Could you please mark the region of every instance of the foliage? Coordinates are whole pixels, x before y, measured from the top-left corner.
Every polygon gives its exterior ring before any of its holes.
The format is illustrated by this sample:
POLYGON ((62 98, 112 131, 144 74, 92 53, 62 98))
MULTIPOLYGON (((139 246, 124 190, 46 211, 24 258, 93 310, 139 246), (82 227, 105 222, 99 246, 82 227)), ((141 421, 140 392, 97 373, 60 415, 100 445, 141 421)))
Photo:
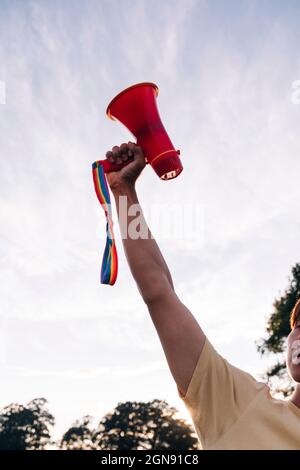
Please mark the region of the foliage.
POLYGON ((41 450, 51 443, 50 432, 50 427, 54 425, 54 418, 45 407, 47 402, 44 398, 38 398, 31 401, 25 406, 18 404, 11 404, 2 409, 0 413, 0 450, 41 450))
POLYGON ((130 402, 120 403, 112 412, 107 414, 100 422, 98 428, 93 430, 90 425, 90 420, 84 418, 82 422, 78 422, 65 433, 61 442, 60 447, 66 449, 139 450, 152 450, 165 449, 179 450, 198 449, 198 441, 190 425, 180 418, 176 417, 177 410, 169 406, 166 401, 156 400, 149 402, 130 402))

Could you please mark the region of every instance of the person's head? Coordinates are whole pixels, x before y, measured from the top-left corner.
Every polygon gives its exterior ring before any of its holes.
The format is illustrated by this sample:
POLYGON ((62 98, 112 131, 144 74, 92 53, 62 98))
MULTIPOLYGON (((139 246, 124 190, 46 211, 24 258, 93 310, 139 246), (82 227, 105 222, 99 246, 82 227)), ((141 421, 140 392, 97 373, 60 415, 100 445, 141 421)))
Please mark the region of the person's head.
POLYGON ((293 309, 290 317, 290 321, 291 331, 288 337, 287 346, 288 344, 287 359, 287 366, 289 374, 294 381, 300 384, 300 299, 299 299, 293 309))

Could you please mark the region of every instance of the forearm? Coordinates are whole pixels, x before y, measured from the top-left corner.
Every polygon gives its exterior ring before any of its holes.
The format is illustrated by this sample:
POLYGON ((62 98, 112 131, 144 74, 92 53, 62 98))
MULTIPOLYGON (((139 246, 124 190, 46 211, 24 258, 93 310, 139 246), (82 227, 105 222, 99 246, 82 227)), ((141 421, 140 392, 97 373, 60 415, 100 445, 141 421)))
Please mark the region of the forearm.
POLYGON ((118 171, 108 172, 106 176, 111 190, 115 198, 121 234, 125 252, 129 266, 143 299, 147 306, 165 352, 169 366, 181 394, 185 394, 205 342, 205 336, 192 314, 176 295, 169 270, 156 242, 153 237, 143 215, 135 189, 135 182, 146 165, 142 149, 134 143, 130 143, 119 146, 113 146, 112 151, 106 152, 106 157, 109 162, 118 164, 125 161, 133 156, 133 161, 129 163, 118 171))
POLYGON ((173 291, 173 282, 167 265, 153 236, 148 226, 139 203, 136 191, 134 187, 125 186, 113 191, 117 210, 120 228, 125 254, 131 271, 140 292, 143 298, 146 303, 152 302, 165 288, 167 283, 173 291), (137 220, 138 217, 138 231, 136 230, 137 220))

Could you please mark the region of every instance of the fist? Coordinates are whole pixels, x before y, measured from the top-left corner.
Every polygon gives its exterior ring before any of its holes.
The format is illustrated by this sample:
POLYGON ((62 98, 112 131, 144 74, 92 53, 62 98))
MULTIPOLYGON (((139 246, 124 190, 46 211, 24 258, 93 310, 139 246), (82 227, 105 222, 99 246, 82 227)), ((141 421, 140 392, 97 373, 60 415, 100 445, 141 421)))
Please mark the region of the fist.
POLYGON ((106 152, 106 158, 110 163, 120 164, 129 159, 133 160, 118 171, 111 172, 106 174, 107 180, 112 191, 117 190, 121 187, 127 186, 134 187, 136 181, 146 164, 142 148, 131 142, 124 143, 119 146, 114 146, 111 151, 106 152))

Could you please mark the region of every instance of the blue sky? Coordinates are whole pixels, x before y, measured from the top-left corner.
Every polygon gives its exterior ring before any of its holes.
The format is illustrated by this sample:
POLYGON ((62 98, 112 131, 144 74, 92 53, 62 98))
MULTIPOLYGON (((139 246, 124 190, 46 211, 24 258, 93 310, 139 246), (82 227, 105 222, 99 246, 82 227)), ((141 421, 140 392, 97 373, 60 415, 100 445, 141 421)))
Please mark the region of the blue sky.
POLYGON ((176 147, 180 148, 185 171, 175 180, 162 183, 149 167, 138 181, 140 201, 147 215, 152 213, 153 205, 181 207, 184 202, 198 208, 201 214, 201 235, 192 240, 163 237, 158 226, 154 233, 172 273, 178 295, 194 314, 217 349, 233 363, 258 377, 269 362, 258 357, 254 342, 263 335, 266 315, 272 311, 273 300, 286 286, 291 266, 299 261, 299 142, 300 106, 292 102, 292 82, 300 79, 299 36, 299 10, 297 1, 197 1, 193 0, 143 1, 0 1, 0 80, 6 84, 6 104, 0 104, 0 189, 0 316, 1 407, 13 401, 26 402, 35 397, 45 396, 57 420, 56 435, 64 431, 76 419, 87 413, 99 418, 122 400, 166 399, 187 416, 179 398, 146 308, 141 300, 124 258, 119 233, 116 229, 119 258, 119 276, 115 287, 99 285, 100 264, 104 245, 105 220, 95 196, 91 178, 91 164, 114 145, 133 138, 124 127, 105 118, 105 109, 112 97, 126 86, 143 81, 156 82, 160 89, 158 104, 162 119, 176 147))

